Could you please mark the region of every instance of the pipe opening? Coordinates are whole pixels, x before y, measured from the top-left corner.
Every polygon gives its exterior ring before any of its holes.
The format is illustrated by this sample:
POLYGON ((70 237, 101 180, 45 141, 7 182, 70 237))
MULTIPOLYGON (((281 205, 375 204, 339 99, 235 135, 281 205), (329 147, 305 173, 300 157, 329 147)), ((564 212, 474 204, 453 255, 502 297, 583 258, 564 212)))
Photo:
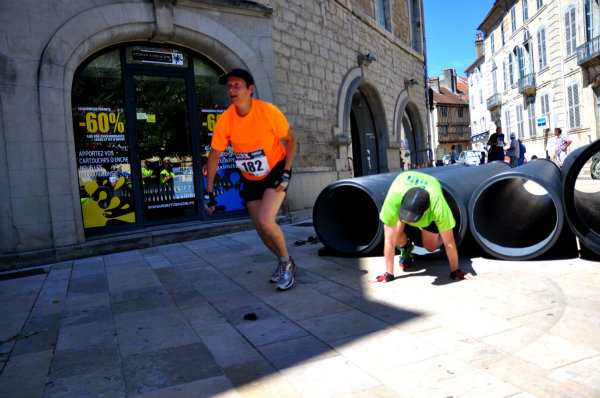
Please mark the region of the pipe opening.
POLYGON ((590 230, 597 234, 600 234, 600 180, 596 169, 600 169, 600 152, 587 159, 577 176, 573 192, 575 211, 580 219, 585 228, 590 230))
POLYGON ((521 177, 500 179, 491 184, 478 198, 473 209, 473 223, 479 237, 485 245, 495 252, 507 255, 520 255, 539 250, 551 240, 557 227, 558 221, 558 210, 549 192, 536 182, 521 177))
POLYGON ((382 233, 379 218, 379 210, 372 197, 362 189, 349 185, 335 187, 325 192, 326 197, 322 200, 318 200, 315 208, 314 218, 320 221, 314 225, 318 230, 318 235, 325 245, 342 253, 358 253, 370 247, 376 240, 381 239, 382 233))

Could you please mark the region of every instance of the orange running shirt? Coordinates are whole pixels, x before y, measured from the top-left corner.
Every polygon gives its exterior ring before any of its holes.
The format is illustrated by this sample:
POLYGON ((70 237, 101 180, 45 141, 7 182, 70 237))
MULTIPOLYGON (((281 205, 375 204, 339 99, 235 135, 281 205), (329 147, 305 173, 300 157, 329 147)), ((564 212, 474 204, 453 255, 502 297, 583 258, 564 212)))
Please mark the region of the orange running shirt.
POLYGON ((264 178, 277 163, 285 158, 286 150, 281 140, 288 135, 289 124, 281 111, 275 105, 252 98, 251 111, 246 116, 241 117, 237 114, 235 106, 231 105, 219 118, 214 128, 211 147, 218 151, 225 151, 230 141, 236 155, 236 164, 248 180, 259 180, 264 178))

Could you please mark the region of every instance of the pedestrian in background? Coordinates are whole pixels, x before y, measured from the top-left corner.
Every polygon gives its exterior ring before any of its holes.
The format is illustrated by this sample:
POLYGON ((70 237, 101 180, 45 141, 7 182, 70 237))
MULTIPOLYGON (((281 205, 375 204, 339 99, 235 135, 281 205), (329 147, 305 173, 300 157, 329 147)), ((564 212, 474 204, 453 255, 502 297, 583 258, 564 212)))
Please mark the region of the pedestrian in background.
POLYGON ((495 133, 491 135, 486 145, 490 147, 488 151, 488 163, 497 160, 504 161, 504 136, 502 132, 502 127, 497 127, 495 133))
POLYGON ((519 145, 519 149, 518 166, 524 165, 525 164, 525 160, 526 146, 522 143, 521 139, 518 139, 519 145))
POLYGON ((455 145, 452 145, 451 147, 451 151, 450 158, 451 164, 455 164, 457 160, 457 153, 455 149, 455 145))
POLYGON ((515 134, 511 132, 510 137, 511 141, 510 142, 509 147, 507 150, 507 154, 509 158, 509 163, 512 168, 517 167, 518 163, 519 153, 519 143, 517 139, 515 138, 515 134))
POLYGON ((555 144, 555 149, 554 158, 562 171, 563 162, 567 155, 566 151, 568 147, 572 142, 572 140, 568 138, 568 136, 566 132, 563 133, 561 129, 557 127, 553 130, 556 137, 555 144))

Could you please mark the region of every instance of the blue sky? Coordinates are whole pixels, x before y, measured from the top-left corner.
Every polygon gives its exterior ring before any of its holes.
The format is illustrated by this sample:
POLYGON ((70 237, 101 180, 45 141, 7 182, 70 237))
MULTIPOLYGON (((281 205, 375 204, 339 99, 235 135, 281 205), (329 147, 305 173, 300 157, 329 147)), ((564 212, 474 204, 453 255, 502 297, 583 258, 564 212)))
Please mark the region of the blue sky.
POLYGON ((494 3, 494 0, 424 0, 425 30, 427 51, 428 77, 439 76, 445 68, 454 68, 459 76, 467 77, 465 71, 476 59, 475 44, 477 29, 494 3))

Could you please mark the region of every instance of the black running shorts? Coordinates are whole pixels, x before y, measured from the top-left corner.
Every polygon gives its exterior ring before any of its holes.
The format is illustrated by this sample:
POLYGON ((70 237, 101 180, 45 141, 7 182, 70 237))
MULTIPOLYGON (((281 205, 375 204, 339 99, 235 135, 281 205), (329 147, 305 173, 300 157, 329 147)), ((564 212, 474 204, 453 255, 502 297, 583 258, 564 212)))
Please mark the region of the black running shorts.
POLYGON ((246 203, 262 199, 265 190, 270 188, 274 189, 276 188, 285 165, 285 158, 277 163, 266 177, 260 180, 249 180, 242 176, 243 180, 245 195, 245 199, 246 203))

